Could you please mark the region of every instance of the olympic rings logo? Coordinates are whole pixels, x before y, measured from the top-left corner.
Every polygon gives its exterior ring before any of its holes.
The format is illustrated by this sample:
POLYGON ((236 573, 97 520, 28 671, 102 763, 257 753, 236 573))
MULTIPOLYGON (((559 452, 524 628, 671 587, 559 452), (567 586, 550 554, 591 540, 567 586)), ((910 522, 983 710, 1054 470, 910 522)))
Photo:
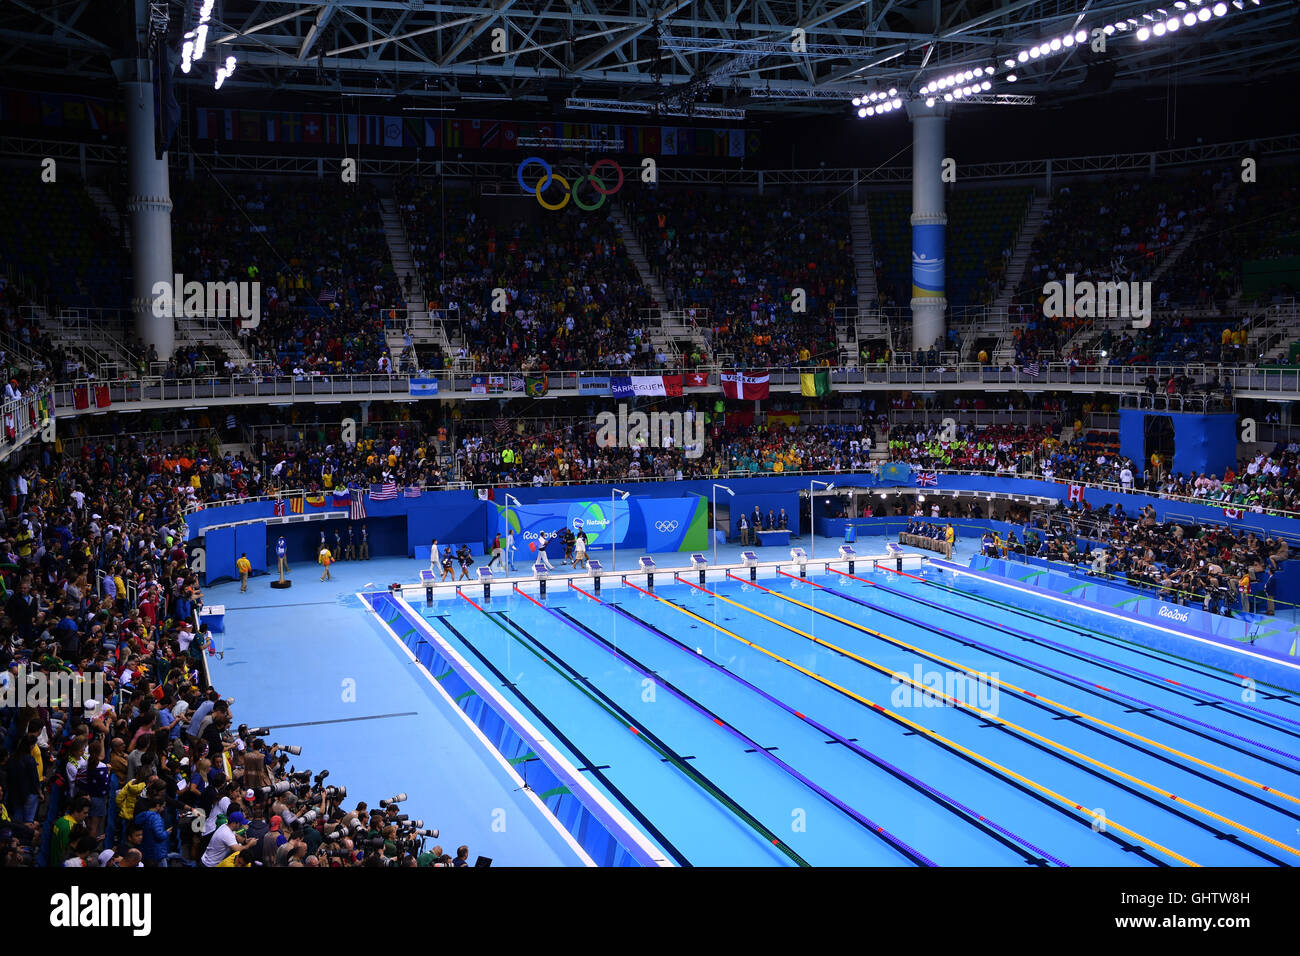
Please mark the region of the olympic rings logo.
POLYGON ((662 533, 670 533, 676 530, 679 526, 679 522, 675 520, 661 520, 656 522, 655 526, 658 531, 662 533))
POLYGON ((621 168, 614 160, 607 158, 596 161, 588 174, 579 177, 570 184, 566 179, 553 171, 551 165, 540 157, 524 158, 517 168, 516 179, 524 194, 533 194, 542 207, 550 211, 563 210, 571 200, 582 211, 593 211, 602 207, 607 197, 618 192, 624 184, 624 174, 621 168), (560 202, 548 203, 542 196, 543 191, 551 186, 552 181, 558 181, 567 192, 560 202), (545 173, 532 188, 528 187, 523 177, 524 169, 531 165, 541 166, 545 173), (584 203, 579 196, 579 187, 585 182, 589 182, 592 188, 599 196, 598 200, 590 204, 584 203), (604 182, 597 173, 602 166, 613 170, 617 175, 617 184, 607 189, 604 182))

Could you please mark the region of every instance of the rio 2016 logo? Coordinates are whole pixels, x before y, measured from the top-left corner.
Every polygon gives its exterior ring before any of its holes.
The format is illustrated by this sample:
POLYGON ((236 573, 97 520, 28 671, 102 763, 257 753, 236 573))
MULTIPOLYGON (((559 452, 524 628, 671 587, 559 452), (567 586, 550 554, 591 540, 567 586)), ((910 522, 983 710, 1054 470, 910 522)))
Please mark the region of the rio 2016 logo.
POLYGON ((624 175, 622 169, 614 160, 607 158, 597 160, 588 173, 575 179, 571 184, 562 176, 554 172, 550 164, 540 157, 528 157, 520 163, 516 172, 517 181, 523 193, 534 195, 541 206, 550 211, 563 210, 571 200, 582 211, 593 211, 603 207, 607 197, 618 192, 624 184, 624 175), (561 201, 552 203, 543 198, 543 191, 549 188, 554 180, 567 190, 561 201), (524 179, 524 170, 531 165, 541 166, 545 175, 538 180, 534 187, 529 188, 524 179), (587 181, 599 198, 590 204, 584 202, 579 195, 579 187, 587 181), (609 189, 597 173, 604 166, 617 174, 617 183, 609 189))

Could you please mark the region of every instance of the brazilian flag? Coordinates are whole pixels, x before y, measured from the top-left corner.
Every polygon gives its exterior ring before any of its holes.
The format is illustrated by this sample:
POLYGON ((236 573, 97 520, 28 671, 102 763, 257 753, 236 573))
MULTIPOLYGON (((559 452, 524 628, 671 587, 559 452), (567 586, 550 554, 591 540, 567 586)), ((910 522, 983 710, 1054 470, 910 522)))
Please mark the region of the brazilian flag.
POLYGON ((525 377, 525 391, 527 396, 532 397, 541 397, 548 393, 549 386, 548 376, 544 375, 536 376, 530 375, 525 377))
POLYGON ((801 373, 801 395, 813 397, 822 396, 829 392, 830 388, 829 372, 821 371, 813 373, 801 373))

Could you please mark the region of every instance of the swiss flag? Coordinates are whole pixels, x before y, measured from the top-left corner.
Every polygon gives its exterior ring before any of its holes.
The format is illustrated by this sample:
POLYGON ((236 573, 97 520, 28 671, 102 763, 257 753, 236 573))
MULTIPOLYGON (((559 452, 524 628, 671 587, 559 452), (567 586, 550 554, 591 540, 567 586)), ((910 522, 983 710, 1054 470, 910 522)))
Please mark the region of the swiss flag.
POLYGON ((323 117, 319 114, 305 114, 303 117, 303 141, 306 143, 321 143, 323 138, 323 117))
POLYGON ((685 384, 689 387, 706 387, 708 384, 708 377, 707 373, 699 372, 692 372, 687 375, 685 384))
POLYGON ((1084 486, 1077 484, 1071 484, 1068 489, 1067 498, 1068 501, 1074 503, 1083 501, 1085 490, 1084 486))

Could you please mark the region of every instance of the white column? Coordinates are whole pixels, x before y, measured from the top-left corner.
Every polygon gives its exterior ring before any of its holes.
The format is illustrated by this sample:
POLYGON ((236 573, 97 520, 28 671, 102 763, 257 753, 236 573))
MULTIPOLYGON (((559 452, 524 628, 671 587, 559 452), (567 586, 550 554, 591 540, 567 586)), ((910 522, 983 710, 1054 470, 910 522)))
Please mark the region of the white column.
POLYGON ((946 222, 944 185, 941 179, 941 169, 944 158, 946 113, 945 104, 938 102, 928 108, 921 99, 908 103, 913 130, 912 287, 913 349, 925 349, 942 342, 945 332, 946 289, 945 282, 945 240, 946 222))

